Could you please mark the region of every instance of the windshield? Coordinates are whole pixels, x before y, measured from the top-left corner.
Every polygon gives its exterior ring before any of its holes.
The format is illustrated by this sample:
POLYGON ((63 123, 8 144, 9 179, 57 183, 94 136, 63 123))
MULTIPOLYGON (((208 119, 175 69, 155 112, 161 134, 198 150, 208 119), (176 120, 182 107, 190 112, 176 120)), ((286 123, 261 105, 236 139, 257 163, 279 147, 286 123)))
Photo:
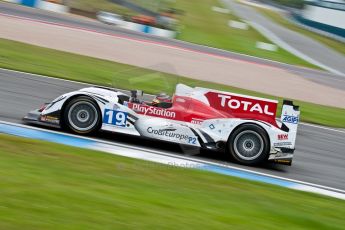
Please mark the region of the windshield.
MULTIPOLYGON (((130 96, 134 93, 130 91, 137 91, 137 95, 139 100, 143 91, 142 100, 150 102, 156 97, 154 96, 160 95, 163 93, 172 97, 175 91, 175 88, 180 79, 175 75, 152 70, 143 69, 138 67, 128 66, 128 68, 122 69, 113 73, 112 86, 114 89, 119 90, 125 93, 130 96)), ((161 66, 153 66, 149 69, 156 69, 161 66)))

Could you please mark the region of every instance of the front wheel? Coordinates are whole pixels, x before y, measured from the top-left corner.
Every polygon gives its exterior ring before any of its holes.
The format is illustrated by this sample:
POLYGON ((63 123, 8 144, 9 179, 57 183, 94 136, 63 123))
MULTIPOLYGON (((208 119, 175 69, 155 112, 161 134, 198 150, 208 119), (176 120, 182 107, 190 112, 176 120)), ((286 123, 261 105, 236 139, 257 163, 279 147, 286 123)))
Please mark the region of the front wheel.
POLYGON ((257 125, 253 124, 244 124, 235 130, 231 135, 228 141, 227 148, 231 155, 233 159, 239 163, 246 165, 257 165, 267 160, 270 151, 269 140, 265 130, 257 125))
POLYGON ((66 124, 66 128, 76 133, 85 134, 89 134, 94 132, 98 130, 101 122, 101 115, 99 111, 98 106, 93 100, 85 96, 81 96, 71 100, 67 105, 64 112, 64 123, 66 124))

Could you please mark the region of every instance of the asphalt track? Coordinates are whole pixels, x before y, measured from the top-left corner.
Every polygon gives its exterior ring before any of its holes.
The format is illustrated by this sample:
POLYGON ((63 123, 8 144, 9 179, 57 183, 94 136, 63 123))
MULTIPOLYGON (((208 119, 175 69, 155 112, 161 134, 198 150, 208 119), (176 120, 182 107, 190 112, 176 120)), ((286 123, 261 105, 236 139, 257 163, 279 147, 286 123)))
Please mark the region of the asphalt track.
MULTIPOLYGON (((264 167, 255 170, 265 173, 341 189, 345 189, 345 142, 345 132, 319 128, 306 125, 300 125, 295 156, 293 166, 280 166, 268 164, 264 167)), ((332 74, 293 66, 221 50, 180 41, 149 36, 144 34, 128 31, 94 21, 73 16, 62 15, 0 2, 0 13, 8 14, 55 23, 59 23, 106 33, 110 33, 122 36, 138 39, 143 39, 207 53, 219 55, 258 64, 279 67, 290 71, 313 81, 339 89, 345 90, 345 78, 332 74)), ((39 106, 43 103, 49 101, 63 93, 85 87, 85 85, 51 78, 44 78, 12 71, 0 70, 0 120, 21 123, 21 118, 30 110, 39 106)), ((189 150, 181 149, 179 145, 167 144, 162 145, 158 142, 148 142, 139 138, 102 133, 99 138, 151 149, 178 154, 190 154, 189 150)), ((193 157, 223 163, 226 157, 222 154, 211 152, 203 152, 193 157)))
POLYGON ((0 13, 5 14, 38 20, 46 22, 66 25, 104 33, 113 34, 119 36, 127 37, 135 39, 144 40, 181 48, 224 57, 245 61, 245 62, 276 67, 287 70, 292 73, 299 75, 311 81, 338 89, 345 90, 345 77, 326 72, 309 69, 272 61, 245 55, 214 48, 199 45, 177 40, 158 37, 136 32, 130 31, 113 26, 106 25, 97 21, 84 18, 79 16, 59 14, 22 6, 10 3, 0 2, 0 13))
MULTIPOLYGON (((301 124, 299 128, 295 156, 292 167, 287 166, 268 164, 261 168, 249 168, 249 169, 278 176, 331 187, 344 190, 345 188, 345 131, 317 127, 301 124)), ((45 102, 48 102, 60 95, 60 94, 85 87, 87 85, 69 81, 43 77, 35 75, 0 69, 0 120, 18 123, 22 123, 22 118, 28 111, 38 107, 45 102)), ((236 165, 225 161, 226 157, 224 154, 208 151, 204 151, 197 155, 193 155, 192 151, 181 148, 181 146, 173 144, 162 144, 157 141, 148 141, 140 138, 124 135, 104 133, 100 133, 97 137, 106 140, 110 140, 114 142, 128 144, 135 146, 176 154, 176 155, 191 154, 197 159, 201 159, 213 162, 223 163, 231 165, 236 165)), ((240 166, 240 167, 248 169, 248 167, 240 166)))
POLYGON ((316 65, 321 66, 331 72, 344 75, 345 77, 345 56, 340 53, 309 37, 289 29, 270 19, 256 10, 256 9, 245 4, 241 4, 233 0, 223 0, 224 5, 232 9, 235 14, 249 22, 255 28, 260 31, 260 29, 266 32, 266 35, 275 43, 281 47, 285 47, 289 51, 297 56, 303 57, 316 65))

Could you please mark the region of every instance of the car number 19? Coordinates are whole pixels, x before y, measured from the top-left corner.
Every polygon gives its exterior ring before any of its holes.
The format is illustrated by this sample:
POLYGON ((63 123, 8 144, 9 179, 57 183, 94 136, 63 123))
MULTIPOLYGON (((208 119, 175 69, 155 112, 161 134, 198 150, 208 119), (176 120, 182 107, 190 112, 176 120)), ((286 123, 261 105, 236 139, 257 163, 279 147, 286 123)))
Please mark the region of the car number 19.
POLYGON ((125 127, 126 125, 127 117, 127 113, 120 111, 113 110, 107 109, 105 109, 103 121, 103 123, 107 124, 111 124, 117 126, 125 127))

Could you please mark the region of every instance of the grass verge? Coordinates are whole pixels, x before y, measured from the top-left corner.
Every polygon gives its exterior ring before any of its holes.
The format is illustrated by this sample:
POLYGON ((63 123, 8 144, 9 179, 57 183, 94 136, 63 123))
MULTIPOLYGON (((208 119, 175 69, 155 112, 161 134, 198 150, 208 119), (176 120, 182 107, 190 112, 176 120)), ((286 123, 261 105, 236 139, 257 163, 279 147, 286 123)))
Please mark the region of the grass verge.
MULTIPOLYGON (((256 96, 282 100, 281 98, 260 93, 209 82, 201 81, 169 74, 162 73, 150 70, 127 65, 108 61, 40 47, 30 45, 3 39, 0 39, 0 67, 55 77, 108 86, 112 85, 119 88, 128 89, 141 89, 148 93, 157 93, 163 90, 169 93, 173 93, 177 82, 184 83, 191 86, 198 86, 251 95, 256 96)), ((345 128, 345 109, 324 106, 298 101, 295 102, 301 106, 301 120, 307 122, 336 127, 340 127, 345 128)))
POLYGON ((289 29, 302 34, 316 40, 325 45, 331 48, 336 51, 340 52, 341 54, 345 55, 345 47, 344 43, 325 36, 319 34, 302 28, 292 23, 286 19, 281 15, 278 13, 271 10, 262 8, 256 7, 257 10, 272 20, 285 27, 289 29))
MULTIPOLYGON (((277 52, 268 51, 256 48, 256 41, 272 43, 253 28, 249 26, 248 30, 243 30, 230 27, 228 25, 229 20, 241 21, 241 19, 231 13, 227 14, 220 13, 212 11, 212 6, 222 7, 218 0, 201 0, 197 1, 183 0, 172 1, 158 0, 132 0, 134 3, 152 10, 156 11, 161 7, 168 6, 184 11, 183 15, 178 17, 180 21, 180 32, 178 39, 194 43, 213 47, 268 59, 291 64, 313 68, 319 68, 297 57, 280 47, 277 52)), ((78 0, 68 3, 75 8, 89 11, 106 10, 124 14, 132 15, 133 13, 117 4, 104 0, 78 0)))
POLYGON ((189 169, 184 169, 163 165, 50 143, 19 138, 0 134, 0 229, 7 229, 172 229, 278 229, 282 227, 290 229, 343 229, 345 223, 344 201, 255 182, 189 169))
POLYGON ((99 11, 104 11, 111 12, 124 15, 136 15, 134 14, 136 13, 129 9, 117 4, 111 3, 110 1, 106 0, 75 0, 71 1, 68 1, 67 4, 70 8, 81 10, 83 11, 95 13, 99 11))
POLYGON ((180 18, 182 27, 181 32, 178 38, 179 39, 194 43, 200 44, 250 55, 286 63, 308 67, 317 68, 313 65, 295 56, 282 48, 279 48, 277 52, 268 51, 256 48, 256 41, 271 43, 271 42, 249 25, 248 30, 243 30, 230 27, 228 25, 228 20, 243 21, 231 12, 227 14, 215 12, 211 9, 214 6, 223 7, 218 0, 201 0, 197 1, 183 0, 179 0, 175 2, 176 8, 184 10, 185 14, 180 18))

